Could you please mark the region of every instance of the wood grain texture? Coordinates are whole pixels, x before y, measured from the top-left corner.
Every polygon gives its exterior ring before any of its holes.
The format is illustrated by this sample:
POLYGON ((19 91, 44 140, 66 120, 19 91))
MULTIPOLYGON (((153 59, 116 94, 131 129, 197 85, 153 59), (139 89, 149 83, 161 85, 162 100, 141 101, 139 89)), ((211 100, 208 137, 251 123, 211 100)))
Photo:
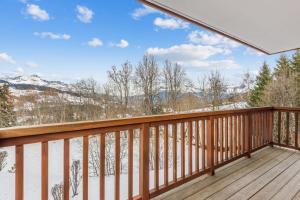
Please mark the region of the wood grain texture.
POLYGON ((16 163, 15 180, 15 199, 18 200, 23 200, 24 196, 24 149, 23 145, 19 146, 16 146, 16 163))
POLYGON ((168 150, 169 144, 169 131, 168 124, 165 124, 164 127, 164 185, 167 186, 169 181, 168 178, 168 162, 169 158, 168 154, 169 154, 168 150))
POLYGON ((43 142, 42 145, 41 156, 42 154, 41 165, 41 171, 42 169, 41 176, 41 199, 44 200, 48 200, 48 142, 43 142))
POLYGON ((186 119, 190 119, 210 116, 214 116, 228 114, 232 114, 243 113, 249 111, 257 111, 272 110, 272 107, 265 107, 261 108, 241 109, 209 112, 190 113, 184 114, 177 114, 157 115, 141 117, 137 117, 121 119, 94 121, 79 122, 65 123, 59 124, 43 125, 26 127, 22 127, 4 128, 0 129, 0 139, 14 138, 27 136, 40 135, 45 135, 53 133, 62 133, 79 131, 112 127, 113 128, 130 125, 137 125, 145 123, 161 122, 168 121, 172 121, 186 119))
POLYGON ((83 196, 83 200, 88 200, 88 170, 89 162, 88 158, 89 146, 89 138, 90 137, 87 136, 83 137, 83 158, 82 162, 83 162, 82 174, 82 178, 83 196))
POLYGON ((184 178, 185 176, 185 123, 181 123, 181 132, 180 130, 181 134, 181 177, 184 178))
POLYGON ((155 138, 154 142, 155 147, 154 152, 155 156, 154 159, 154 173, 155 173, 154 177, 154 181, 155 189, 158 190, 159 188, 159 152, 160 154, 159 149, 159 137, 160 135, 159 126, 156 126, 155 129, 155 138))
POLYGON ((69 139, 65 139, 64 142, 64 200, 69 200, 69 196, 70 182, 70 143, 69 139))
POLYGON ((175 123, 172 125, 172 129, 173 143, 172 155, 173 157, 173 181, 176 182, 177 182, 177 123, 175 123))
MULTIPOLYGON (((128 164, 128 200, 132 200, 133 194, 133 144, 133 131, 131 128, 128 132, 128 164)), ((155 131, 155 135, 157 134, 155 131)))

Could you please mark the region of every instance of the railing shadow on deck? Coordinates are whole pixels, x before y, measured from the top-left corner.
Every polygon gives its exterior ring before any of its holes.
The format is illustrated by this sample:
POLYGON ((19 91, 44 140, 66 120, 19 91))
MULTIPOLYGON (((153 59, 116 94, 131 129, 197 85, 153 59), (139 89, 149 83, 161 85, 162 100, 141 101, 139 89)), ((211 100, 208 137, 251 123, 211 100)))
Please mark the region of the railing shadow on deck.
POLYGON ((100 162, 99 171, 99 199, 104 200, 106 188, 111 186, 105 185, 105 175, 106 143, 108 135, 114 140, 114 196, 116 200, 121 199, 120 192, 121 160, 120 156, 121 148, 121 141, 125 140, 127 151, 126 159, 127 167, 127 199, 150 199, 205 174, 213 175, 216 169, 239 158, 246 156, 250 157, 252 152, 269 145, 276 145, 293 149, 300 150, 298 142, 300 108, 283 108, 265 107, 257 108, 171 115, 162 115, 113 120, 46 125, 33 127, 23 127, 0 129, 0 147, 16 146, 15 200, 24 200, 24 144, 41 143, 41 200, 48 200, 48 179, 49 173, 48 164, 54 161, 49 160, 48 141, 63 140, 64 146, 63 150, 64 160, 63 170, 64 199, 69 199, 70 185, 70 140, 74 138, 83 138, 82 147, 82 194, 83 200, 88 200, 89 180, 89 141, 91 137, 97 137, 99 142, 99 158, 100 162), (134 195, 134 150, 133 146, 135 139, 139 139, 139 175, 139 193, 134 195))

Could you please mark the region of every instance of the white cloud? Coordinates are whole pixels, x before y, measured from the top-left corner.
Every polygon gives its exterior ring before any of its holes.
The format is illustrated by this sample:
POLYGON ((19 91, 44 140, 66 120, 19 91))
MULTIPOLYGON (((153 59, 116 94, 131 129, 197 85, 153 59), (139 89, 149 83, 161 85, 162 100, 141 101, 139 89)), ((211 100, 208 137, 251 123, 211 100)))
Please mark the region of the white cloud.
POLYGON ((26 67, 35 68, 39 67, 39 65, 37 63, 30 61, 26 62, 25 65, 26 67))
POLYGON ((81 22, 86 23, 90 23, 93 17, 94 13, 93 11, 88 8, 84 6, 77 5, 77 17, 81 22))
POLYGON ((206 46, 202 45, 190 44, 183 44, 179 45, 175 45, 168 48, 149 48, 147 51, 148 54, 154 55, 162 59, 166 59, 171 60, 180 64, 185 67, 194 67, 207 69, 211 68, 230 69, 235 69, 240 67, 234 60, 230 59, 215 60, 211 60, 211 57, 215 56, 220 55, 224 56, 230 54, 230 50, 226 48, 210 46, 206 45, 206 46))
POLYGON ((247 47, 245 51, 244 50, 244 55, 250 55, 261 56, 265 55, 265 54, 252 48, 247 47))
POLYGON ((224 46, 232 48, 236 48, 240 46, 240 44, 239 43, 232 40, 224 37, 218 34, 210 34, 203 31, 192 31, 188 36, 189 41, 195 44, 212 45, 220 46, 224 46))
POLYGON ((236 69, 240 68, 240 65, 235 62, 234 60, 230 59, 226 59, 222 60, 200 60, 182 61, 177 63, 180 64, 186 67, 206 68, 208 69, 212 68, 223 69, 236 69))
POLYGON ((26 13, 30 15, 31 15, 32 18, 36 20, 42 21, 46 21, 50 19, 49 15, 46 10, 41 9, 38 5, 32 4, 27 4, 26 13))
POLYGON ((210 46, 197 45, 193 44, 182 44, 180 45, 175 45, 168 48, 149 48, 147 51, 148 54, 150 54, 165 58, 170 60, 177 61, 198 60, 203 60, 207 59, 212 56, 219 54, 221 54, 225 55, 229 53, 229 50, 227 49, 210 46))
POLYGON ((60 34, 49 32, 35 32, 34 35, 39 37, 42 38, 48 38, 54 40, 68 40, 72 37, 70 35, 66 34, 60 34))
POLYGON ((137 20, 144 16, 154 13, 158 13, 160 12, 152 8, 145 5, 144 4, 142 8, 138 8, 134 10, 131 14, 131 15, 133 19, 137 20))
POLYGON ((103 45, 103 43, 100 39, 96 38, 91 39, 93 40, 88 41, 88 43, 87 44, 92 47, 98 47, 103 45))
POLYGON ((123 39, 121 39, 119 43, 115 44, 112 43, 111 46, 114 47, 125 48, 129 46, 129 42, 123 39))
POLYGON ((0 62, 6 62, 12 64, 16 64, 16 61, 10 56, 6 53, 0 53, 0 62))
POLYGON ((189 28, 189 23, 183 21, 179 19, 171 18, 167 18, 165 19, 158 17, 154 20, 154 25, 155 25, 163 29, 173 29, 171 30, 178 29, 185 29, 189 28))

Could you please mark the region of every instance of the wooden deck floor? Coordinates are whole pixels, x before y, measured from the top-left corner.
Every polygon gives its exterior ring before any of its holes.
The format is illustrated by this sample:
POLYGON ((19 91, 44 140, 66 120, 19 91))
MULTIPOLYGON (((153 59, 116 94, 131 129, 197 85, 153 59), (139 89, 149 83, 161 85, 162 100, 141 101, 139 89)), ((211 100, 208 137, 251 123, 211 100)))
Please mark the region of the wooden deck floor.
POLYGON ((176 200, 184 199, 189 200, 214 199, 225 200, 223 199, 238 200, 247 199, 256 200, 279 199, 277 200, 300 199, 300 153, 295 151, 282 149, 274 147, 267 147, 255 153, 253 153, 251 158, 242 158, 230 164, 218 169, 215 176, 204 176, 155 198, 153 199, 176 200))

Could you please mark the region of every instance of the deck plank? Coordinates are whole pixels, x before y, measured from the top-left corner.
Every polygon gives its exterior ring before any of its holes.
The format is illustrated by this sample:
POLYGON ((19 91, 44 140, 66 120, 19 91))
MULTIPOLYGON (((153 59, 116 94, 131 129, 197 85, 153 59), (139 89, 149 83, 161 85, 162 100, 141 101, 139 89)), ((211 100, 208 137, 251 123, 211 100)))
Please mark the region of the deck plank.
POLYGON ((198 178, 159 196, 154 198, 156 200, 175 200, 185 199, 190 200, 213 199, 223 199, 240 200, 247 199, 255 200, 262 199, 291 199, 300 200, 300 153, 298 152, 276 147, 275 148, 267 147, 252 154, 252 158, 242 158, 216 170, 215 176, 209 176, 205 175, 198 178))
POLYGON ((285 200, 289 200, 293 199, 295 195, 297 195, 298 192, 300 188, 300 183, 299 185, 300 179, 300 173, 299 173, 291 179, 277 194, 272 197, 273 200, 280 200, 284 199, 285 200))
POLYGON ((252 197, 251 196, 251 200, 259 200, 263 199, 267 200, 270 199, 295 176, 296 174, 300 172, 300 160, 298 160, 295 164, 290 167, 284 172, 282 173, 263 188, 252 197))
POLYGON ((297 194, 294 196, 293 200, 300 200, 300 189, 299 189, 297 194))
MULTIPOLYGON (((286 171, 298 161, 299 161, 300 155, 296 153, 295 153, 287 159, 280 163, 269 171, 264 174, 249 184, 247 185, 236 193, 230 198, 228 199, 233 200, 248 199, 252 197, 254 195, 262 188, 272 181, 281 174, 286 171)), ((266 199, 265 197, 262 199, 266 199)), ((241 181, 243 181, 242 178, 241 181)))
POLYGON ((278 151, 267 158, 268 159, 259 160, 256 162, 250 164, 245 168, 239 170, 227 178, 217 182, 209 187, 206 188, 188 198, 189 200, 194 199, 208 199, 206 198, 213 199, 225 199, 229 197, 237 191, 243 185, 248 181, 251 181, 255 177, 259 176, 276 165, 283 160, 290 156, 293 153, 289 152, 278 151))
POLYGON ((215 176, 201 176, 201 177, 179 187, 173 190, 163 194, 153 199, 156 200, 161 200, 163 199, 168 200, 183 199, 218 181, 229 176, 238 170, 248 166, 249 164, 257 161, 258 160, 265 159, 270 156, 272 156, 275 152, 280 151, 277 149, 268 147, 264 149, 257 152, 253 154, 251 158, 242 158, 239 160, 229 164, 221 168, 216 170, 216 172, 215 176))

